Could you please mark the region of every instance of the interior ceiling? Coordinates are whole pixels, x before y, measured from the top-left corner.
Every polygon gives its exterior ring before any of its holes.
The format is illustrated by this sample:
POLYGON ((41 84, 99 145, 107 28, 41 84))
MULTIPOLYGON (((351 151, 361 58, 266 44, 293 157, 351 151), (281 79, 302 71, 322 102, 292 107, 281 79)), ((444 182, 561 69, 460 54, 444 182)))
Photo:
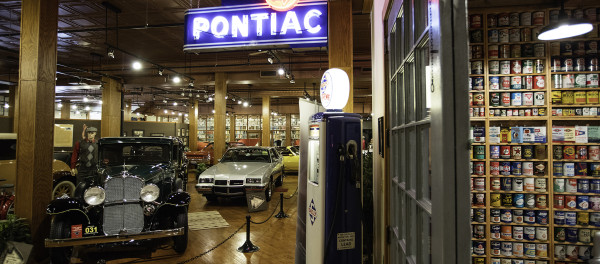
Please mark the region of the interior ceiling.
MULTIPOLYGON (((124 82, 125 100, 132 100, 134 105, 171 105, 176 99, 180 104, 180 111, 184 111, 183 102, 189 101, 189 95, 202 100, 214 92, 214 72, 226 72, 228 76, 228 96, 245 99, 254 98, 254 104, 260 104, 263 94, 281 99, 272 100, 272 104, 282 104, 295 103, 304 93, 304 87, 314 97, 313 84, 318 85, 321 75, 328 67, 328 56, 326 48, 261 50, 253 49, 234 51, 183 53, 184 12, 191 8, 220 6, 220 0, 150 0, 106 1, 120 10, 119 15, 105 6, 101 0, 59 0, 57 87, 56 99, 80 103, 85 95, 93 95, 98 98, 101 93, 99 86, 102 75, 116 78, 124 82), (280 67, 277 63, 271 64, 266 60, 273 56, 294 76, 294 85, 285 77, 261 77, 260 71, 273 71, 280 67), (130 64, 137 58, 142 60, 143 70, 133 71, 130 64), (175 84, 170 80, 178 74, 184 79, 180 84, 175 84), (106 51, 111 47, 115 47, 114 58, 109 58, 106 51), (194 79, 194 86, 189 88, 186 76, 194 79), (165 68, 163 75, 159 75, 159 65, 165 68), (81 82, 89 86, 69 85, 81 82)), ((354 88, 355 102, 371 103, 370 21, 368 13, 372 0, 353 0, 354 88)), ((21 1, 0 1, 0 84, 0 89, 8 90, 7 83, 18 83, 18 67, 21 1)))

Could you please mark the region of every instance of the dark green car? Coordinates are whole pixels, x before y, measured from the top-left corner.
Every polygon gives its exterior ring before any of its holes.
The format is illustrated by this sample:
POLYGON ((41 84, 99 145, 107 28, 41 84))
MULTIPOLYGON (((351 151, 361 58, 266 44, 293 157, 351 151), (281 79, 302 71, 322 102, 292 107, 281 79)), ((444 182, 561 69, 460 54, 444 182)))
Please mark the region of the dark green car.
POLYGON ((175 249, 178 254, 186 251, 188 236, 187 209, 191 197, 186 191, 187 175, 186 171, 187 161, 184 154, 184 147, 178 138, 137 137, 124 137, 122 138, 103 138, 98 141, 99 157, 96 177, 92 180, 78 185, 73 198, 64 196, 51 202, 47 209, 47 213, 53 216, 50 233, 50 237, 46 240, 46 246, 51 249, 52 263, 68 263, 71 256, 73 246, 90 246, 111 243, 127 244, 154 239, 172 237, 175 249))

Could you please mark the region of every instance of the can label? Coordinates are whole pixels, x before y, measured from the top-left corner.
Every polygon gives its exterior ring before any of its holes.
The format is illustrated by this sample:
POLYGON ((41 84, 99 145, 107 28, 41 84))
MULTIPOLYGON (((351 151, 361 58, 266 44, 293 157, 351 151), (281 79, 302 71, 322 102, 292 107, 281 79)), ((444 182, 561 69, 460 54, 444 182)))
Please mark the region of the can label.
POLYGON ((496 60, 492 60, 494 61, 489 61, 489 73, 492 74, 499 74, 500 72, 500 62, 496 60))
MULTIPOLYGON (((502 43, 508 43, 509 41, 509 30, 507 29, 500 29, 498 30, 499 38, 499 42, 502 43)), ((506 53, 506 58, 508 58, 509 54, 510 53, 506 53)), ((507 52, 510 52, 510 50, 509 48, 507 52)), ((505 54, 501 52, 501 55, 505 54)))
MULTIPOLYGON (((535 191, 540 192, 546 192, 547 190, 547 186, 546 179, 540 178, 536 178, 535 181, 535 191)), ((600 181, 599 183, 599 190, 600 188, 600 181)), ((600 193, 600 190, 599 191, 600 193)))
POLYGON ((522 93, 518 92, 515 92, 511 93, 511 105, 514 106, 518 106, 522 105, 522 93))
POLYGON ((521 74, 522 72, 522 64, 520 60, 514 60, 512 61, 511 62, 511 74, 521 74))
MULTIPOLYGON (((599 102, 599 91, 587 91, 586 94, 586 100, 587 104, 598 104, 599 102)), ((589 116, 589 111, 588 114, 589 116)))
POLYGON ((500 88, 500 77, 496 76, 492 76, 490 77, 489 78, 490 82, 489 86, 490 90, 499 90, 500 88))
POLYGON ((537 26, 544 25, 545 15, 546 14, 542 11, 536 11, 538 12, 533 12, 532 16, 533 18, 532 24, 537 26))
POLYGON ((500 74, 510 74, 511 70, 511 66, 510 61, 500 61, 500 74))
POLYGON ((534 104, 533 92, 525 92, 523 93, 522 94, 522 105, 526 106, 530 106, 534 104))
POLYGON ((577 88, 586 88, 586 74, 576 74, 575 76, 574 83, 574 87, 577 88))
POLYGON ((505 90, 510 89, 510 77, 508 76, 501 76, 500 79, 501 89, 505 90))
POLYGON ((488 42, 492 43, 496 43, 499 42, 499 31, 495 29, 491 29, 493 30, 488 30, 488 42))
POLYGON ((525 89, 529 90, 533 89, 533 76, 522 76, 522 80, 523 86, 521 86, 525 89))
POLYGON ((554 198, 554 208, 557 209, 564 209, 564 196, 562 195, 556 195, 555 193, 554 198))
POLYGON ((532 74, 534 71, 533 60, 524 60, 523 63, 522 69, 522 73, 527 74, 532 74))
POLYGON ((586 87, 591 88, 597 88, 599 85, 599 75, 596 73, 591 73, 586 75, 586 87))
POLYGON ((600 146, 589 146, 588 150, 589 154, 588 152, 589 159, 594 160, 600 160, 600 146))
POLYGON ((534 45, 534 56, 539 58, 544 57, 545 57, 545 44, 541 43, 539 43, 534 45))
POLYGON ((522 80, 521 76, 512 76, 510 77, 511 83, 511 89, 522 89, 522 80))
MULTIPOLYGON (((491 59, 495 59, 499 57, 499 46, 497 45, 489 45, 488 48, 488 58, 491 59)), ((497 30, 493 30, 496 31, 496 41, 492 41, 492 40, 493 39, 489 38, 489 42, 498 42, 498 34, 497 30)))
POLYGON ((545 98, 544 100, 545 95, 544 92, 535 92, 533 96, 534 100, 534 104, 537 105, 544 105, 546 102, 545 98))

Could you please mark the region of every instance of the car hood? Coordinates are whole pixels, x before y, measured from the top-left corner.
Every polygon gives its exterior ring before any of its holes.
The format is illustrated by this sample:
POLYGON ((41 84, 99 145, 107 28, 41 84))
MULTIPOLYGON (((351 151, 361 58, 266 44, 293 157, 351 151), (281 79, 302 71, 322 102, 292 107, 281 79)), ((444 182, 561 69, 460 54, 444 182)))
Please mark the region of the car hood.
POLYGON ((232 180, 239 179, 245 179, 247 176, 262 177, 269 168, 271 163, 259 162, 227 162, 225 163, 220 163, 211 167, 204 172, 201 176, 213 176, 215 180, 226 179, 232 180))
POLYGON ((127 171, 131 175, 139 177, 145 180, 145 182, 156 182, 162 179, 165 173, 168 169, 170 165, 161 163, 162 164, 146 165, 123 165, 106 167, 103 174, 106 176, 117 177, 121 175, 123 171, 127 171))

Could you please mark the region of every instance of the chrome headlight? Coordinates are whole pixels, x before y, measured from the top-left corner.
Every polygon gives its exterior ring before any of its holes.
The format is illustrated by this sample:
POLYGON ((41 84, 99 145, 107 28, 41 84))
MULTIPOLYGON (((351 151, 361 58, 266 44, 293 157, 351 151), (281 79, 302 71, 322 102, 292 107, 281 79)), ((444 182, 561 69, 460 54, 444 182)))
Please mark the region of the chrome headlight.
POLYGON ((153 184, 148 184, 143 187, 140 192, 140 196, 143 201, 147 202, 151 202, 156 200, 159 196, 160 191, 159 190, 158 186, 157 186, 153 184))
POLYGON ((92 187, 87 189, 84 193, 84 199, 86 203, 93 206, 98 205, 104 202, 105 198, 105 192, 103 188, 96 186, 97 187, 92 187))
POLYGON ((246 181, 246 183, 256 183, 260 184, 262 179, 260 178, 247 178, 246 181))

